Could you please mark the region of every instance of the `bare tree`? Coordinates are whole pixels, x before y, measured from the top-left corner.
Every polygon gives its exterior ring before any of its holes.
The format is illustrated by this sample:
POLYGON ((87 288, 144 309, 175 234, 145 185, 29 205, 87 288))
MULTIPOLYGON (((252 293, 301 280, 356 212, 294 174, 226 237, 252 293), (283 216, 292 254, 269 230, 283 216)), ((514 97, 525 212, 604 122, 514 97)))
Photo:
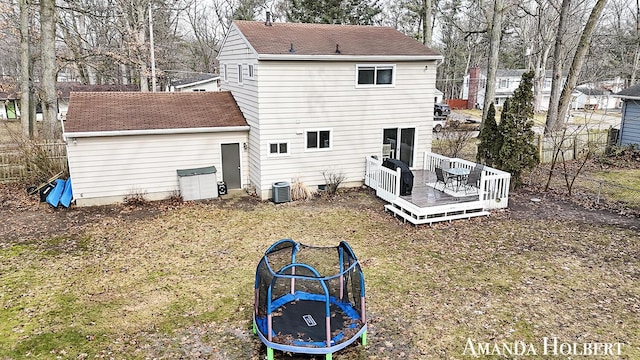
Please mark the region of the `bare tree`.
POLYGON ((30 40, 29 36, 30 20, 30 13, 28 0, 19 0, 20 14, 20 107, 21 111, 20 113, 23 136, 31 138, 34 136, 34 122, 30 115, 30 98, 31 90, 30 71, 31 67, 30 60, 30 40))
POLYGON ((556 119, 556 124, 554 124, 553 128, 557 127, 560 119, 565 119, 567 115, 571 99, 571 94, 576 85, 584 60, 589 48, 591 37, 595 29, 597 23, 608 0, 598 0, 591 12, 586 24, 583 30, 567 76, 567 78, 563 88, 557 110, 558 115, 556 119))
POLYGON ((43 135, 45 139, 54 140, 60 135, 60 129, 57 117, 57 95, 56 88, 57 68, 55 48, 56 15, 55 8, 55 0, 40 0, 41 56, 42 68, 40 98, 42 104, 43 120, 43 135))
POLYGON ((496 83, 496 74, 498 65, 502 27, 502 19, 504 8, 504 0, 495 0, 492 19, 490 29, 491 29, 489 42, 490 44, 490 50, 487 68, 487 75, 483 108, 483 114, 482 116, 483 122, 487 115, 488 110, 491 103, 494 102, 496 83))
POLYGON ((558 110, 557 104, 559 103, 563 78, 563 53, 565 46, 564 39, 564 35, 566 31, 571 3, 571 0, 563 0, 560 10, 560 16, 557 28, 553 59, 554 57, 552 80, 549 107, 546 120, 545 133, 548 133, 556 129, 557 124, 558 110))

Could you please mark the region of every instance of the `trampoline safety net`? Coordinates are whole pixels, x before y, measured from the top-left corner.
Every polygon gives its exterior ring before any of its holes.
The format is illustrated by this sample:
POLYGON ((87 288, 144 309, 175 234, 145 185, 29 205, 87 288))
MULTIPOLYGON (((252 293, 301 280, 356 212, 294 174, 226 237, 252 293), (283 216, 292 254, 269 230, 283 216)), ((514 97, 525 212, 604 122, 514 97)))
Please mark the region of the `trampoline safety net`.
POLYGON ((335 247, 316 247, 304 245, 289 239, 284 239, 275 243, 267 250, 257 266, 255 284, 254 326, 269 349, 315 354, 330 353, 348 345, 360 336, 366 341, 366 322, 364 278, 357 259, 349 245, 343 241, 335 247))

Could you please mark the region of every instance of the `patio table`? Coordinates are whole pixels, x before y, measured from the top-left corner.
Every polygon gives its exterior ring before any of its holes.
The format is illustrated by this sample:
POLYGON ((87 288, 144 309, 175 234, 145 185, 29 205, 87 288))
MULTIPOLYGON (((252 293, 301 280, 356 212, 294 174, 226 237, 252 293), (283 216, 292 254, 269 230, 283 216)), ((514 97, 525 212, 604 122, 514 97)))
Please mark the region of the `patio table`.
POLYGON ((453 167, 455 168, 443 169, 443 171, 449 175, 457 177, 456 178, 456 192, 458 191, 462 181, 462 179, 470 174, 470 169, 466 168, 461 168, 453 167))

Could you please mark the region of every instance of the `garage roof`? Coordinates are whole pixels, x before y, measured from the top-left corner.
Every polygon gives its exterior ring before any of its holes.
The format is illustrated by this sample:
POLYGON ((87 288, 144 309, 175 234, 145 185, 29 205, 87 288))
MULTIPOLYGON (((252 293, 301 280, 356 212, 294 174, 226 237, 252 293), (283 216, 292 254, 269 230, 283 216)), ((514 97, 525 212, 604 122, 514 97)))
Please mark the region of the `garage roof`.
POLYGON ((247 122, 230 92, 160 92, 156 93, 142 92, 72 92, 70 96, 69 107, 64 125, 66 133, 109 132, 116 132, 158 130, 185 129, 239 127, 248 127, 247 122))

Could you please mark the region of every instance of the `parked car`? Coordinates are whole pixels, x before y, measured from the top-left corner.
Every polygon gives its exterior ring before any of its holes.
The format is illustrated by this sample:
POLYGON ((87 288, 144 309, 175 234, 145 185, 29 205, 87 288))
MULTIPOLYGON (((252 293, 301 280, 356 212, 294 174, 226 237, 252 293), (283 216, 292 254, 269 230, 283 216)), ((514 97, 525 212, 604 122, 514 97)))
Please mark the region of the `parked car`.
POLYGON ((443 130, 447 125, 447 118, 445 117, 434 117, 433 122, 433 131, 437 133, 443 130))
POLYGON ((451 111, 449 106, 446 104, 440 103, 436 103, 434 107, 434 115, 437 116, 443 116, 445 117, 449 115, 451 111))

